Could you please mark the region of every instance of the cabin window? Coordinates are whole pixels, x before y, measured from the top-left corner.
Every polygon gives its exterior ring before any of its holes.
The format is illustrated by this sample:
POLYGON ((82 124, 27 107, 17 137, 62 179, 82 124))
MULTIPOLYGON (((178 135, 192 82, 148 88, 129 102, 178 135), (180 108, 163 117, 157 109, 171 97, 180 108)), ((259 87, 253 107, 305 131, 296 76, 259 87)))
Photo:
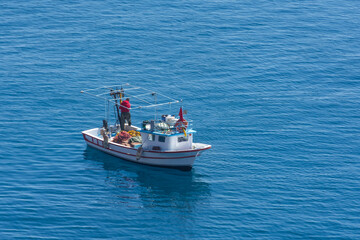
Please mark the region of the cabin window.
POLYGON ((148 139, 151 141, 155 141, 155 135, 151 134, 148 134, 148 139))
POLYGON ((178 142, 183 142, 188 141, 188 137, 178 137, 178 142))
POLYGON ((159 142, 165 142, 165 137, 163 136, 159 136, 158 139, 159 142))

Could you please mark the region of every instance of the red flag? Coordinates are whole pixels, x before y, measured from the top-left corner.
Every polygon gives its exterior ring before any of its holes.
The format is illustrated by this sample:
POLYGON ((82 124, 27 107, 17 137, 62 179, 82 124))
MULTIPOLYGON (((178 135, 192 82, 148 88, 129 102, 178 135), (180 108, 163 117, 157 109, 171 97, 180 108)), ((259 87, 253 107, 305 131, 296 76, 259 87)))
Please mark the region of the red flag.
POLYGON ((185 120, 183 117, 182 107, 180 107, 179 116, 181 118, 178 120, 184 122, 185 120))

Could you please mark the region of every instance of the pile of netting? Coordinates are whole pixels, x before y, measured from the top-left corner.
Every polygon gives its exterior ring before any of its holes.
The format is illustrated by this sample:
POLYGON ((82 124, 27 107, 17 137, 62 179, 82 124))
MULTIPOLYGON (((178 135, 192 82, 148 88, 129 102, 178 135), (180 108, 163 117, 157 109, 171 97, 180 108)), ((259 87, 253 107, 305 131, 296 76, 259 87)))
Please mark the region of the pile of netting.
POLYGON ((137 136, 141 136, 140 132, 133 130, 128 131, 128 133, 133 137, 137 136))
POLYGON ((127 143, 128 141, 131 137, 131 135, 126 131, 122 131, 120 132, 113 138, 113 142, 120 143, 120 144, 123 143, 127 143))
POLYGON ((122 131, 117 134, 113 139, 112 141, 126 146, 130 146, 132 147, 137 144, 141 144, 142 140, 140 132, 134 131, 136 130, 132 130, 128 132, 126 131, 122 131))

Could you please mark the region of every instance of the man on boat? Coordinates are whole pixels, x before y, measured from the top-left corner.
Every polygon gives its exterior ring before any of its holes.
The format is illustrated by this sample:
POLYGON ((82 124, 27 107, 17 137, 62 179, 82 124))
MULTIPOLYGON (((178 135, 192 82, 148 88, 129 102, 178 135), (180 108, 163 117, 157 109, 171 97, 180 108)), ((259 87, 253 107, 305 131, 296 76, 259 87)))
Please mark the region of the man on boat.
POLYGON ((124 127, 125 123, 125 119, 127 121, 129 126, 131 126, 131 119, 130 110, 131 106, 129 101, 131 100, 128 98, 122 102, 120 106, 121 114, 121 119, 120 124, 121 130, 125 130, 124 127))

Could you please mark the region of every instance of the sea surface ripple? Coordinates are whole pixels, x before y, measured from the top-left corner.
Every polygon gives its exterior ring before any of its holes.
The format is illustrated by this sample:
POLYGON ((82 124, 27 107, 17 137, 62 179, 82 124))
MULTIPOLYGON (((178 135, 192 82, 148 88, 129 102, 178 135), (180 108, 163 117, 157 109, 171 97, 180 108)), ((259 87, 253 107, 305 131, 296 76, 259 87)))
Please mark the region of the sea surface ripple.
MULTIPOLYGON (((108 1, 81 0, 75 1, 32 1, 0 1, 0 239, 360 239, 360 6, 358 1, 313 0, 275 1, 192 0, 188 1, 108 1), (104 115, 103 103, 81 94, 79 90, 120 83, 137 84, 183 100, 183 104, 197 131, 196 141, 210 144, 214 147, 199 158, 190 172, 149 167, 126 162, 87 147, 82 139, 81 131, 100 126, 104 115)), ((133 122, 138 125, 149 112, 143 110, 133 113, 133 122)), ((177 113, 178 107, 172 107, 172 113, 177 113)))

